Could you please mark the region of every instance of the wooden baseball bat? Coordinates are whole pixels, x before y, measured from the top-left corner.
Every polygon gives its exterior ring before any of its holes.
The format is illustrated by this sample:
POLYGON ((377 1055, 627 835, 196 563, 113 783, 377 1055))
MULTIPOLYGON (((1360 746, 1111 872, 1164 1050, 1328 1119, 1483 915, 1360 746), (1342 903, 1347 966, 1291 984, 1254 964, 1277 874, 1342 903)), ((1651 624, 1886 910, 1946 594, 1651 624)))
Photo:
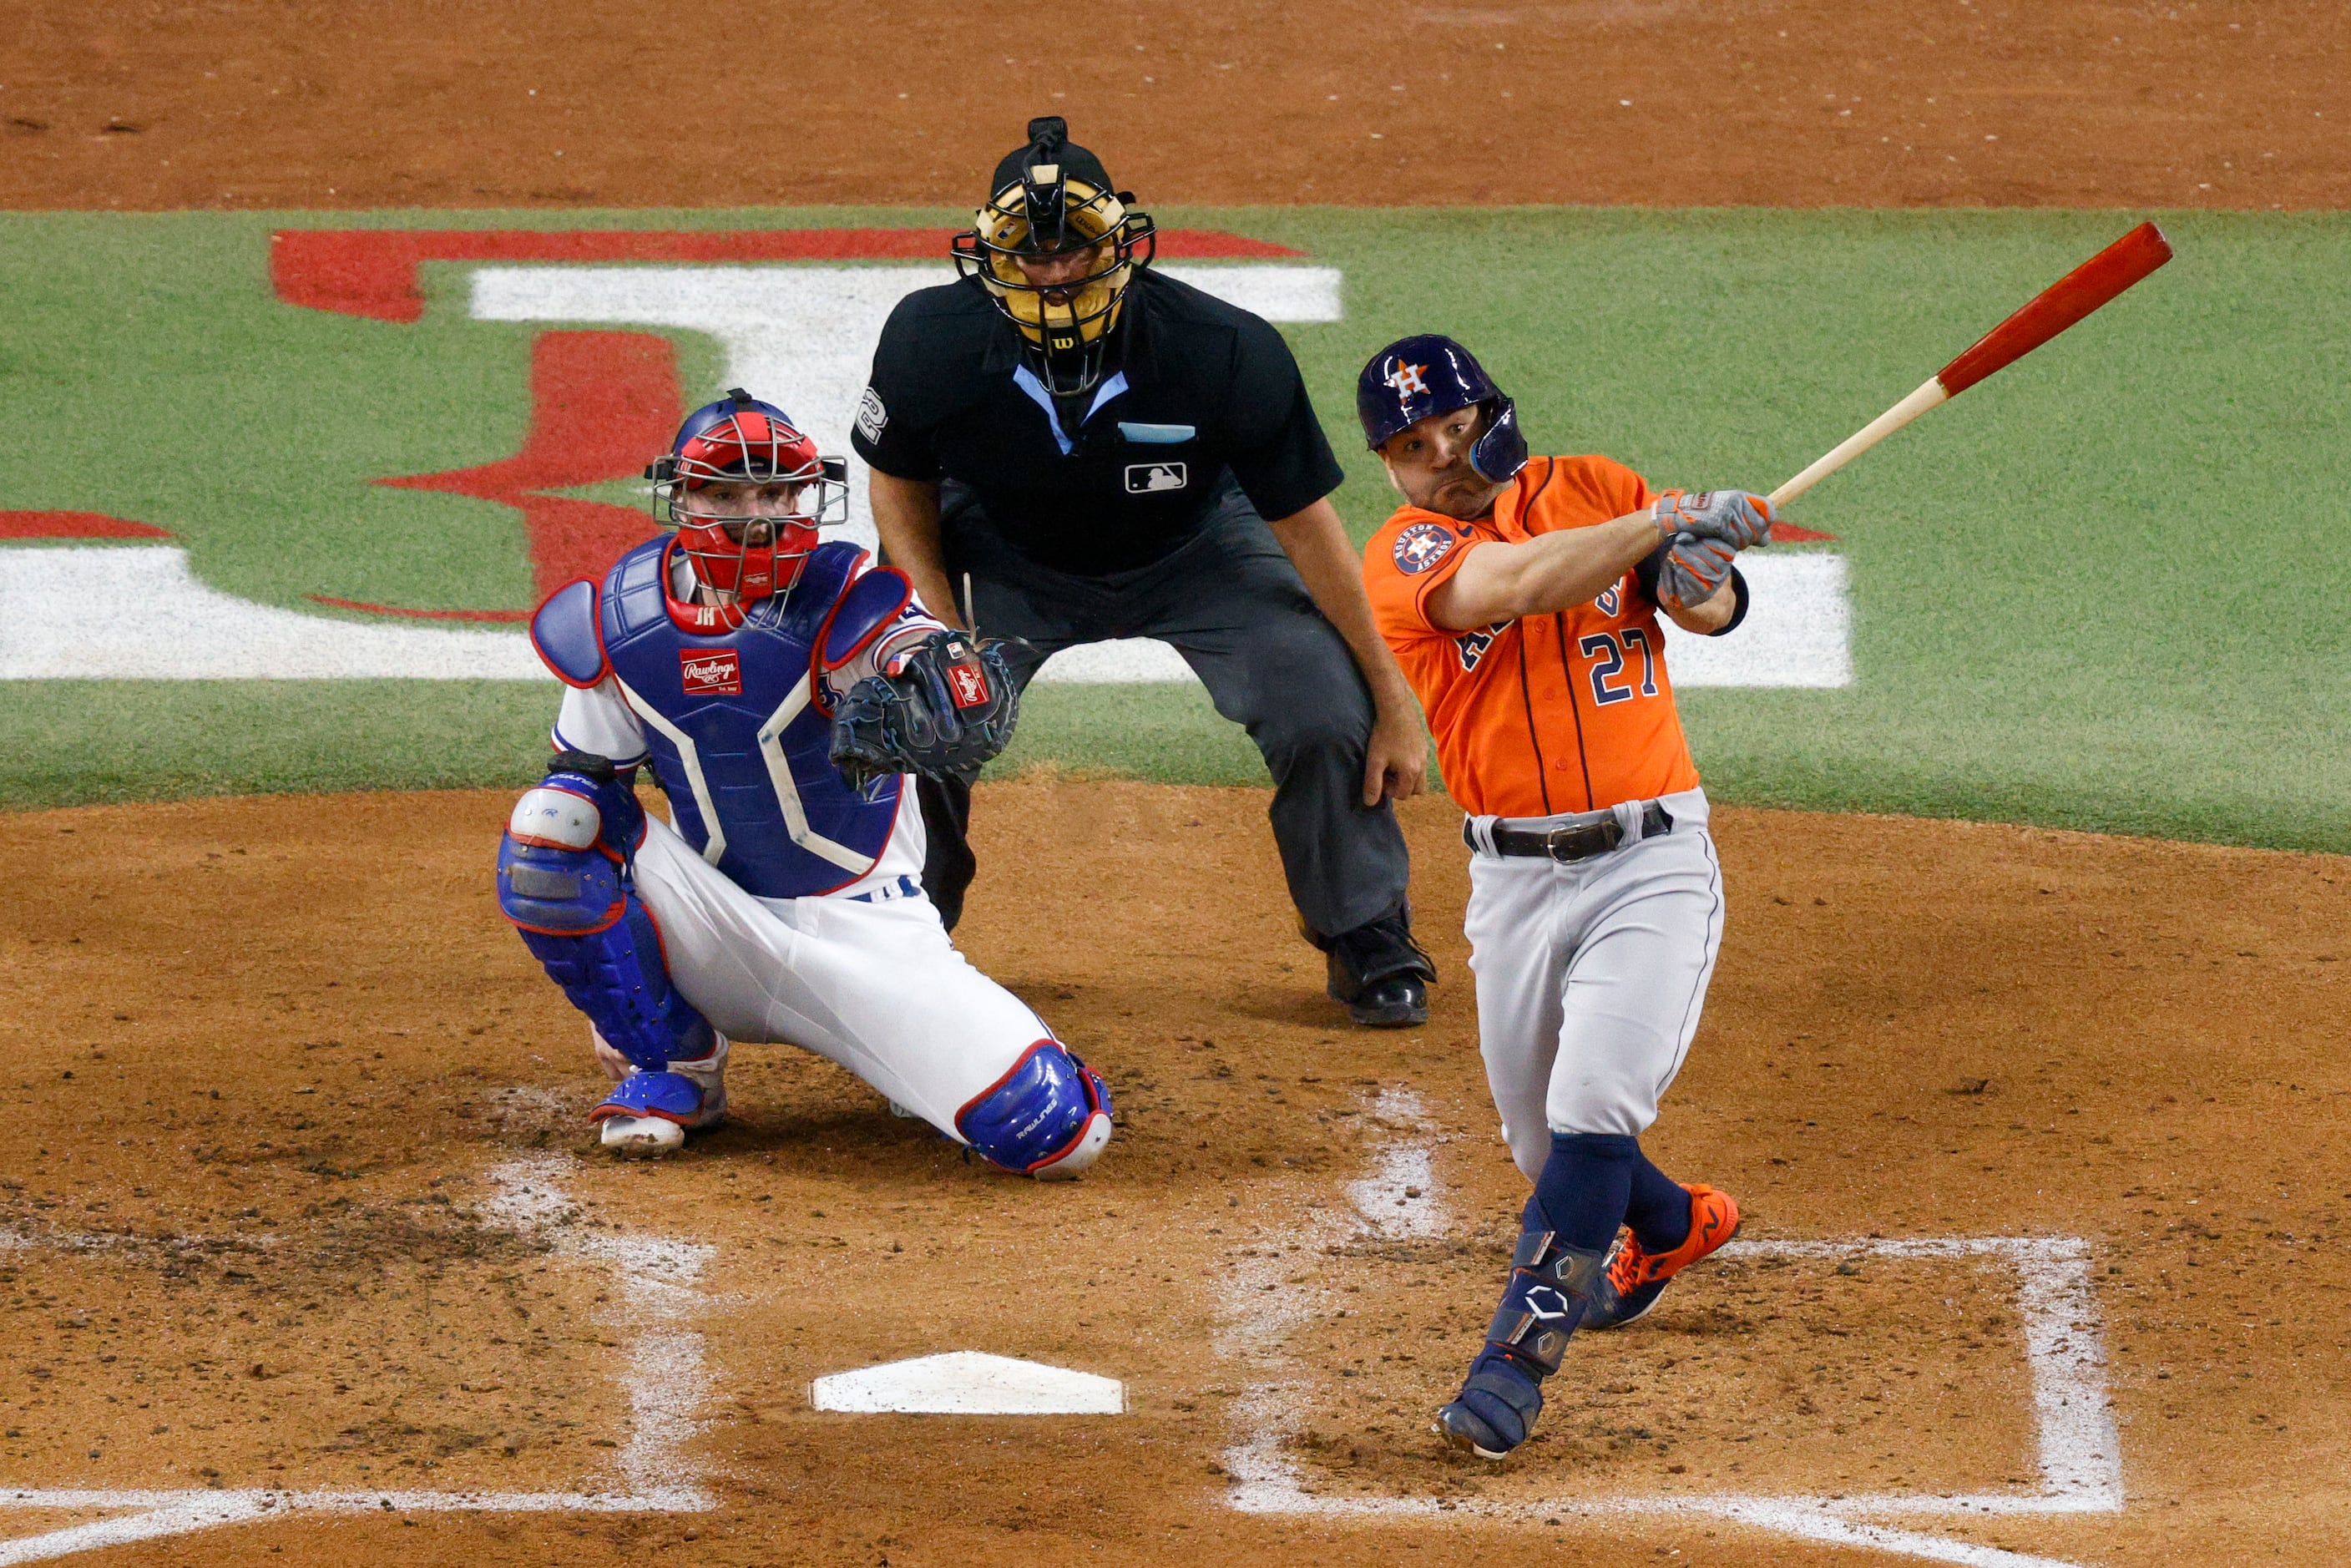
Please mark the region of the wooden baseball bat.
POLYGON ((2138 225, 2044 290, 1977 341, 1902 400, 1772 492, 1770 498, 1775 507, 1785 504, 1907 423, 2069 329, 2168 262, 2174 252, 2152 222, 2138 225))

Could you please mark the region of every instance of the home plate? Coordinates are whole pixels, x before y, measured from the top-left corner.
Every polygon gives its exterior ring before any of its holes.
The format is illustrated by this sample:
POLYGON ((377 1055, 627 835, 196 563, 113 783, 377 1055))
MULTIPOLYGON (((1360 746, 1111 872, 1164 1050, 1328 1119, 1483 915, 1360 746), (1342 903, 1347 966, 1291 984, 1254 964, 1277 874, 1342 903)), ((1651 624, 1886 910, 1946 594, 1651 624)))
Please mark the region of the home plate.
POLYGON ((815 1409, 839 1412, 970 1415, 1112 1415, 1124 1412, 1123 1385, 1118 1380, 1060 1367, 983 1353, 956 1352, 913 1358, 819 1377, 810 1386, 815 1409))

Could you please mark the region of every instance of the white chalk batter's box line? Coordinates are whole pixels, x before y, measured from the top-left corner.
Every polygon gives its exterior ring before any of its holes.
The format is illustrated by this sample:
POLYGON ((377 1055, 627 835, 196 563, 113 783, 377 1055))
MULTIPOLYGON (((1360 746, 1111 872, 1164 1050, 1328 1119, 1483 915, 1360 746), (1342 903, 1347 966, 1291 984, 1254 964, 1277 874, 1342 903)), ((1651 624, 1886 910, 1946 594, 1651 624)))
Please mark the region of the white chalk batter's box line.
MULTIPOLYGON (((1863 1521, 1872 1515, 2041 1516, 2117 1511, 2124 1503, 2119 1440, 2110 1407, 2098 1307, 2090 1281, 2088 1246, 2075 1238, 1991 1237, 1804 1241, 1734 1241, 1719 1257, 1826 1259, 2006 1259, 2015 1269, 2034 1413, 2041 1491, 1959 1494, 1892 1493, 1820 1496, 1729 1493, 1631 1495, 1525 1503, 1384 1496, 1336 1498, 1307 1492, 1283 1443, 1311 1389, 1300 1384, 1257 1385, 1236 1402, 1235 1420, 1255 1435, 1227 1451, 1230 1506, 1248 1513, 1371 1519, 1537 1523, 1564 1516, 1650 1515, 1717 1520, 1810 1540, 1981 1568, 2067 1568, 2058 1560, 1863 1521)), ((1296 1319, 1299 1308, 1258 1297, 1250 1307, 1283 1322, 1296 1319)), ((1275 1334, 1240 1332, 1263 1345, 1275 1334)))
MULTIPOLYGON (((0 1509, 107 1513, 109 1517, 0 1542, 0 1568, 224 1526, 303 1514, 481 1512, 650 1513, 701 1511, 716 1506, 684 1446, 701 1425, 692 1417, 704 1384, 702 1335, 675 1324, 705 1301, 695 1287, 712 1249, 695 1243, 583 1233, 559 1183, 577 1167, 567 1155, 507 1162, 487 1173, 495 1190, 483 1207, 487 1218, 551 1240, 559 1252, 614 1269, 633 1308, 638 1333, 622 1374, 632 1404, 630 1439, 615 1460, 626 1487, 622 1490, 534 1492, 229 1489, 127 1490, 55 1488, 0 1489, 0 1509)), ((46 1239, 50 1245, 88 1249, 109 1244, 108 1237, 61 1236, 46 1239)))

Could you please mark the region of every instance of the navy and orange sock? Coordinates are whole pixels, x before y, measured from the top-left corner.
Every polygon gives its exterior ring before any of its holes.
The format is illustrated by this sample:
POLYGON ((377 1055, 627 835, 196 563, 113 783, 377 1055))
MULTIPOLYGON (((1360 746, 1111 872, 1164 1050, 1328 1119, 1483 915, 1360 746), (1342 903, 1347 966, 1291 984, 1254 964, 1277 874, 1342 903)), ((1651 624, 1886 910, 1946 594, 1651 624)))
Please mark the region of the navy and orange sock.
POLYGON ((1692 1222, 1692 1206, 1689 1193, 1636 1151, 1625 1218, 1643 1249, 1653 1254, 1669 1252, 1686 1242, 1692 1222))

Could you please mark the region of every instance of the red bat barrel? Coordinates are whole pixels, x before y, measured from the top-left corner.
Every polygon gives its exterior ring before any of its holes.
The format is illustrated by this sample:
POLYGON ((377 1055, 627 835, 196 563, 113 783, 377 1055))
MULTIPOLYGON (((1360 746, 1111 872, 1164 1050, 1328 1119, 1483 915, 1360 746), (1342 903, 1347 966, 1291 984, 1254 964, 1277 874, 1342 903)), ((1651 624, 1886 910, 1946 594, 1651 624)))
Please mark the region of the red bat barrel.
POLYGON ((1947 394, 1952 397, 2064 331, 2168 262, 2174 253, 2157 225, 2144 222, 2047 288, 1948 363, 1936 376, 1947 394))

